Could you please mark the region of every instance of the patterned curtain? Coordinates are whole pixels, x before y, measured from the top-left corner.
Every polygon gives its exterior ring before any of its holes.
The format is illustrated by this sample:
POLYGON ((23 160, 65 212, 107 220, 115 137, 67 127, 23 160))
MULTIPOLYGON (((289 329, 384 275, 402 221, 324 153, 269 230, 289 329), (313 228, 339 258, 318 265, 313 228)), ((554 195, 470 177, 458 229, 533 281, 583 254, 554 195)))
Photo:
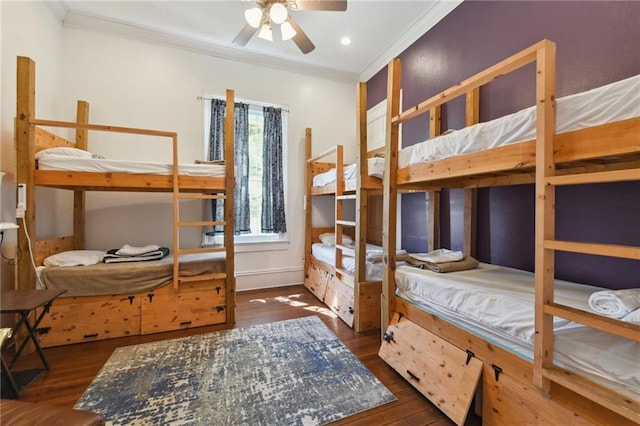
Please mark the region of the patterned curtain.
MULTIPOLYGON (((249 174, 249 165, 248 144, 249 132, 248 117, 249 105, 242 103, 236 103, 234 107, 235 121, 235 138, 234 149, 236 173, 236 185, 234 191, 234 197, 235 207, 234 212, 235 234, 250 233, 250 213, 248 180, 249 174)), ((211 99, 211 117, 209 151, 209 160, 224 160, 224 137, 223 132, 226 101, 218 99, 211 99)), ((212 200, 212 221, 224 221, 224 200, 212 200)), ((223 226, 216 226, 213 233, 224 233, 223 226)))
POLYGON ((263 163, 262 202, 261 229, 263 233, 286 233, 286 226, 284 196, 283 162, 282 145, 282 112, 281 108, 265 107, 263 109, 264 120, 263 135, 263 163))

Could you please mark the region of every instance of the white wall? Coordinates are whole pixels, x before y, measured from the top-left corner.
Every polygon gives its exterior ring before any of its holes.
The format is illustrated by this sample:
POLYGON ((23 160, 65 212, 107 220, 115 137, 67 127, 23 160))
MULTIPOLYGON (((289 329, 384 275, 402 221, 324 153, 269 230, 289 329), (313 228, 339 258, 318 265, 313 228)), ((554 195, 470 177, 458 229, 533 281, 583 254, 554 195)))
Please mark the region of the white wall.
MULTIPOLYGON (((0 164, 2 171, 7 173, 2 184, 2 204, 1 218, 5 221, 15 221, 15 169, 14 120, 16 112, 16 56, 28 56, 38 61, 38 66, 48 71, 36 75, 37 114, 57 118, 57 111, 55 107, 59 86, 59 76, 62 65, 60 61, 62 54, 62 30, 57 12, 51 5, 45 2, 0 2, 1 20, 1 95, 0 164)), ((14 269, 2 260, 2 291, 14 287, 14 269)), ((2 252, 8 256, 15 256, 16 238, 16 231, 6 231, 2 252)))
MULTIPOLYGON (((321 152, 337 143, 345 144, 346 159, 355 160, 355 85, 348 84, 231 61, 178 49, 79 30, 62 28, 59 22, 45 26, 35 33, 21 29, 17 22, 30 21, 35 10, 42 15, 47 8, 41 3, 19 3, 3 9, 3 22, 16 23, 5 32, 28 47, 21 54, 32 56, 37 62, 38 103, 43 96, 42 90, 59 91, 55 108, 38 109, 39 118, 74 119, 77 99, 90 102, 90 122, 95 123, 178 131, 180 161, 189 163, 202 156, 203 147, 202 103, 195 98, 205 93, 222 93, 230 87, 239 98, 285 105, 289 108, 289 144, 287 152, 288 200, 287 222, 291 242, 286 250, 237 254, 236 262, 239 289, 263 287, 301 283, 303 258, 304 131, 307 126, 313 128, 315 153, 321 152), (60 39, 59 47, 40 53, 41 39, 60 39)), ((87 198, 87 247, 98 249, 116 248, 125 243, 137 245, 151 242, 171 246, 171 198, 163 194, 91 193, 87 198)), ((170 144, 163 141, 132 140, 90 133, 88 149, 112 158, 170 162, 170 144)), ((71 230, 71 205, 69 194, 57 190, 55 197, 45 193, 46 203, 38 203, 38 237, 69 234, 71 230), (40 220, 44 208, 56 210, 55 221, 40 220)), ((3 48, 3 103, 15 103, 15 70, 5 75, 4 64, 12 61, 15 69, 15 49, 5 55, 3 48)), ((11 152, 12 134, 3 132, 2 153, 11 152)), ((200 214, 201 204, 186 206, 187 214, 200 214)), ((195 231, 187 237, 199 243, 200 235, 195 231)), ((9 119, 3 108, 3 123, 9 119)))

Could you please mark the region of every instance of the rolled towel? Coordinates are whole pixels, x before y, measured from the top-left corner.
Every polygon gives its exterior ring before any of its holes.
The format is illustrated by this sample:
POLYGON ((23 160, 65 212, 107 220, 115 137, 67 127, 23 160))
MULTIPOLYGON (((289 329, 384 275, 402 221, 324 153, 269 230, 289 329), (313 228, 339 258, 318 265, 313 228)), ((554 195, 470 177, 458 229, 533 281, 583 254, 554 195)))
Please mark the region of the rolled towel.
POLYGON ((616 290, 607 290, 592 293, 589 298, 589 306, 595 311, 605 316, 619 319, 629 314, 640 307, 640 288, 616 290))
POLYGON ((444 273, 462 271, 476 268, 480 263, 474 258, 470 256, 466 256, 463 260, 451 262, 433 263, 416 260, 410 256, 406 260, 407 264, 423 269, 427 269, 439 273, 444 273))
POLYGON ((442 248, 426 253, 410 253, 410 257, 422 262, 435 263, 454 262, 463 260, 465 256, 463 252, 459 251, 453 251, 446 249, 442 248))
POLYGON ((633 323, 640 324, 640 308, 634 310, 630 313, 621 318, 622 321, 633 323))

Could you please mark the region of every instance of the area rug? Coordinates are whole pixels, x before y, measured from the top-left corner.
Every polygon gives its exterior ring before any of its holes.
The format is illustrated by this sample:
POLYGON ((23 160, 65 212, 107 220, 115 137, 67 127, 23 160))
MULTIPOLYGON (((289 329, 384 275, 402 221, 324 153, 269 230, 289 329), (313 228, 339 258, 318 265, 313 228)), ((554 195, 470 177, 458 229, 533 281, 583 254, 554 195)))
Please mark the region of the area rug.
POLYGON ((316 316, 290 320, 120 348, 115 351, 76 404, 75 408, 99 412, 112 425, 313 425, 325 424, 395 400, 394 396, 316 316))

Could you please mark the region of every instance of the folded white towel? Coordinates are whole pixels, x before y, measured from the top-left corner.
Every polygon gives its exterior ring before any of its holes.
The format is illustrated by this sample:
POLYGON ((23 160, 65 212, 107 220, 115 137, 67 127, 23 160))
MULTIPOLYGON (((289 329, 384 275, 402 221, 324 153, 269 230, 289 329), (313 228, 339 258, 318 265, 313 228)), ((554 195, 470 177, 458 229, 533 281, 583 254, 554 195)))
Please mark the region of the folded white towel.
POLYGON ((410 253, 409 256, 417 260, 425 262, 434 263, 439 263, 460 261, 464 259, 464 253, 460 251, 453 251, 446 249, 442 248, 426 253, 410 253))
POLYGON ((120 256, 136 256, 144 254, 149 252, 156 251, 160 248, 160 246, 153 244, 140 247, 131 246, 126 244, 115 253, 120 256))
POLYGON ((640 288, 616 290, 607 290, 592 293, 589 299, 589 306, 595 311, 605 316, 619 319, 629 314, 640 307, 640 288))
POLYGON ((630 313, 621 318, 622 321, 640 324, 640 308, 634 310, 630 313))

